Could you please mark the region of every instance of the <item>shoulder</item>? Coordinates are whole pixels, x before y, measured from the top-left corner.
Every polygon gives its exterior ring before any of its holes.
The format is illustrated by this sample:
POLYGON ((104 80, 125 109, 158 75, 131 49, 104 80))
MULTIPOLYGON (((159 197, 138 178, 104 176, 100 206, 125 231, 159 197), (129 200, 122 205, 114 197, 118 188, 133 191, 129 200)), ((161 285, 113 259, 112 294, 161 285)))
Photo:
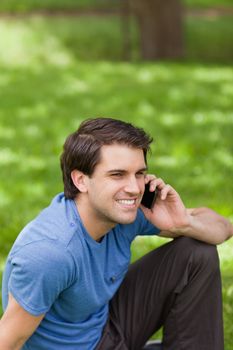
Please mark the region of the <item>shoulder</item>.
POLYGON ((69 251, 60 241, 52 239, 48 239, 32 240, 23 245, 23 243, 15 245, 9 255, 9 261, 13 267, 17 267, 17 269, 21 269, 33 273, 38 273, 42 270, 49 272, 50 271, 58 273, 56 274, 72 271, 74 263, 71 255, 69 251))
POLYGON ((30 222, 26 225, 20 233, 16 240, 15 245, 17 246, 28 245, 26 244, 36 243, 35 246, 40 244, 44 245, 46 244, 49 246, 54 243, 59 244, 64 246, 64 248, 68 246, 72 240, 77 230, 81 229, 80 224, 76 215, 72 201, 65 198, 63 192, 55 196, 49 206, 44 209, 30 222))

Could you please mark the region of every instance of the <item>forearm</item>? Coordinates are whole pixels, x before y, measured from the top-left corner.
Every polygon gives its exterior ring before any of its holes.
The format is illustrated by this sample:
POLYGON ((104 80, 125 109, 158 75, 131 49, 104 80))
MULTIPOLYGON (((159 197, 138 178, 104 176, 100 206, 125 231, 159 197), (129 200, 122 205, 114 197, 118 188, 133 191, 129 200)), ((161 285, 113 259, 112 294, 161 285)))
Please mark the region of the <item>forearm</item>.
POLYGON ((25 341, 21 340, 14 341, 12 334, 11 336, 5 333, 5 331, 0 329, 0 349, 9 350, 20 350, 22 347, 25 341))
POLYGON ((31 315, 22 308, 17 302, 11 294, 9 294, 8 306, 2 317, 0 321, 0 350, 20 350, 23 346, 27 340, 33 333, 40 323, 44 315, 36 316, 31 315))
POLYGON ((176 228, 172 229, 173 234, 178 235, 188 236, 212 244, 218 244, 222 243, 233 236, 233 225, 227 219, 208 208, 197 208, 193 209, 187 209, 188 220, 186 225, 176 228))

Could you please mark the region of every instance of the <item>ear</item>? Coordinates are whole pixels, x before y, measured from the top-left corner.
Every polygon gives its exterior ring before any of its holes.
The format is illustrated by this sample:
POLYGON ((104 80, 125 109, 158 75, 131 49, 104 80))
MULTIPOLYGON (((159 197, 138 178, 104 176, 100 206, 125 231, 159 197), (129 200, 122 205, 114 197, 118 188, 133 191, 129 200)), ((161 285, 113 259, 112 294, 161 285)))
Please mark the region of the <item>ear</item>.
POLYGON ((87 192, 86 183, 85 184, 86 175, 80 171, 75 169, 71 172, 71 176, 73 183, 77 189, 81 192, 87 192))

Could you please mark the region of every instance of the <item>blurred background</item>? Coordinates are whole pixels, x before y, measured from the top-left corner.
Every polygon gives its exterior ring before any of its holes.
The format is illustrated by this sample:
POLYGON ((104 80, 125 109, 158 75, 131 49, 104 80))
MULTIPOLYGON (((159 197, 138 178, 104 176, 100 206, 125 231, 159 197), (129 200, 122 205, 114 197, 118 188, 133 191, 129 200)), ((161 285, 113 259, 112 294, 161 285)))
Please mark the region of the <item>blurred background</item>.
MULTIPOLYGON (((143 128, 153 136, 155 140, 149 162, 149 169, 176 188, 188 207, 208 206, 233 221, 233 183, 232 179, 233 157, 233 0, 33 0, 1 0, 0 5, 0 224, 0 270, 2 274, 6 257, 12 244, 23 226, 44 208, 55 194, 63 190, 59 159, 66 136, 78 128, 81 121, 89 117, 108 116, 131 122, 143 128)), ((225 350, 232 350, 233 326, 233 244, 232 240, 219 246, 223 281, 225 336, 225 350)), ((136 238, 132 248, 132 261, 163 242, 162 238, 136 238)), ((161 337, 161 332, 154 336, 161 337)))

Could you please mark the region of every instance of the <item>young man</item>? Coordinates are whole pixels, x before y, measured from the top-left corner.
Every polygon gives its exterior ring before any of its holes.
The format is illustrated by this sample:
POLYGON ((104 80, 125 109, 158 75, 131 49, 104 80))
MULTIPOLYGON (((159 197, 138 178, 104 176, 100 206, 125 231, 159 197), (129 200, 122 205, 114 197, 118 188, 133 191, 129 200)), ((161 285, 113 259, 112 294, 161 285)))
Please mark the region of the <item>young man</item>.
POLYGON ((61 160, 64 184, 64 193, 57 195, 49 206, 39 214, 37 218, 27 225, 19 235, 8 257, 3 279, 3 304, 5 311, 0 323, 0 350, 93 350, 139 350, 157 329, 164 326, 163 350, 223 350, 223 340, 221 298, 221 284, 217 252, 215 246, 232 236, 233 230, 229 221, 208 208, 186 209, 178 193, 161 179, 147 173, 146 156, 152 139, 142 130, 122 121, 107 118, 98 118, 84 121, 77 131, 67 138, 61 160), (130 244, 137 235, 153 235, 177 238, 145 256, 130 266, 130 244), (146 183, 150 183, 150 191, 157 189, 159 194, 151 210, 140 205, 146 183))

